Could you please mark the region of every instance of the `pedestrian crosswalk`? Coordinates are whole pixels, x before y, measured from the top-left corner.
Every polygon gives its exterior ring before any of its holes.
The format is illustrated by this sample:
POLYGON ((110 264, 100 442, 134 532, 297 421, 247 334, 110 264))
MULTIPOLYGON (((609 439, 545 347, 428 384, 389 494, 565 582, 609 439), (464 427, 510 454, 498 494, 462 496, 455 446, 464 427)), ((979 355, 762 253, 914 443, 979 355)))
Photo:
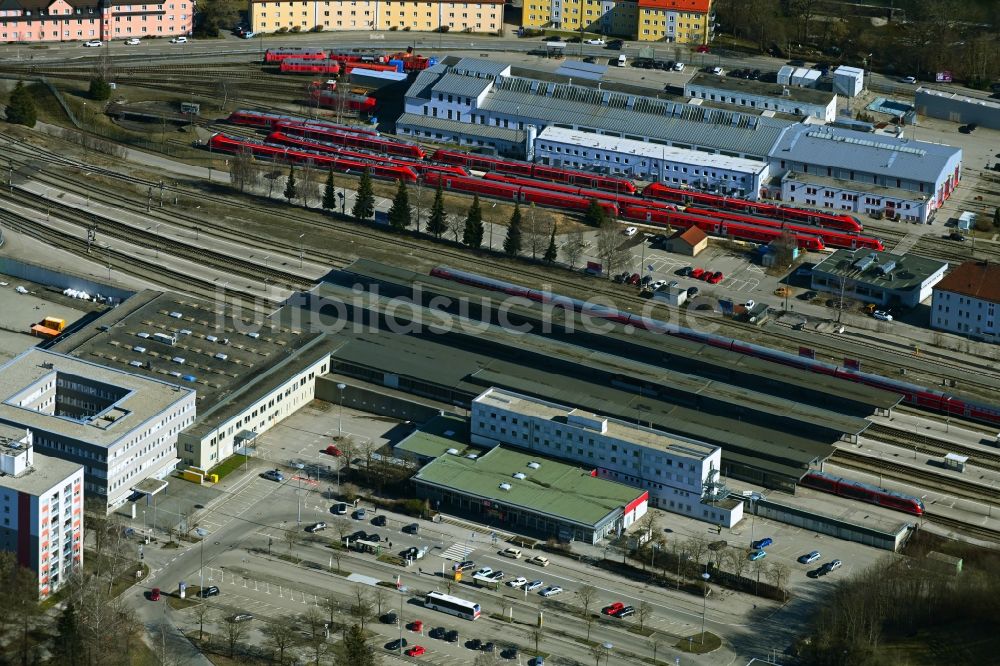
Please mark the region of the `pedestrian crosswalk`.
POLYGON ((465 561, 474 549, 465 544, 458 543, 454 543, 443 552, 441 556, 442 558, 456 561, 465 561))

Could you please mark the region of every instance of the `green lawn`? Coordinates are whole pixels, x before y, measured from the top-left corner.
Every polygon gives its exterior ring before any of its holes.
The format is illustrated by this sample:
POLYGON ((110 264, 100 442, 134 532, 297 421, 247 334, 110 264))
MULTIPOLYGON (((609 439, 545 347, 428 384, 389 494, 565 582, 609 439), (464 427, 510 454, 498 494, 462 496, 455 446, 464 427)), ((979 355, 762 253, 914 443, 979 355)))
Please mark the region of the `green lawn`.
POLYGON ((220 481, 244 464, 248 457, 241 454, 235 454, 208 471, 208 475, 217 474, 219 477, 220 481))
POLYGON ((680 640, 674 647, 684 652, 688 652, 694 654, 705 654, 713 651, 721 647, 721 638, 709 632, 702 634, 695 634, 689 639, 685 638, 680 640))

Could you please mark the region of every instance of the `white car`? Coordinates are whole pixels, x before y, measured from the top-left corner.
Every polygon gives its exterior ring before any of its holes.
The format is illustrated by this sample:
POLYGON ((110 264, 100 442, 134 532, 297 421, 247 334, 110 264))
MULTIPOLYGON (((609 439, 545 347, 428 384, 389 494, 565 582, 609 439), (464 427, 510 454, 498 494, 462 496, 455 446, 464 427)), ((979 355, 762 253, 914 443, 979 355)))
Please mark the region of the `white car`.
POLYGON ((637 234, 638 230, 636 227, 632 226, 628 227, 624 230, 624 235, 628 237, 631 237, 637 234))
POLYGON ((878 320, 885 321, 893 321, 892 315, 883 311, 877 310, 873 312, 873 317, 878 320))
POLYGON ((485 567, 477 571, 476 571, 474 575, 479 576, 488 576, 493 573, 493 569, 489 567, 485 567))
POLYGON ((139 38, 133 38, 135 37, 125 40, 124 44, 127 45, 139 45, 141 42, 139 38))
POLYGON ((175 44, 183 44, 187 43, 188 39, 184 36, 180 36, 180 37, 171 38, 170 43, 175 44))
POLYGON ((558 586, 549 586, 540 592, 540 595, 544 597, 550 597, 559 594, 563 592, 562 588, 558 586))
POLYGON ((913 76, 908 76, 904 78, 900 81, 906 84, 915 84, 917 83, 917 79, 913 76))
POLYGON ((755 300, 751 299, 747 301, 744 305, 747 309, 752 309, 755 305, 755 300))
POLYGON ((544 567, 549 566, 550 562, 548 558, 544 556, 536 555, 527 560, 527 562, 535 565, 544 567))
POLYGON ((667 284, 665 280, 657 280, 650 285, 651 291, 655 291, 660 289, 667 284))
POLYGON ((588 39, 584 41, 585 44, 592 45, 604 46, 606 44, 605 40, 600 38, 594 39, 588 39))
POLYGON ((533 591, 543 586, 544 582, 541 580, 534 580, 527 584, 525 588, 528 591, 533 591))
POLYGON ((517 577, 507 582, 507 586, 514 588, 520 588, 528 583, 527 579, 523 577, 517 577))
POLYGON ((714 67, 712 70, 712 74, 717 75, 722 75, 724 70, 720 67, 714 67))
POLYGON ((104 44, 99 40, 88 40, 82 45, 85 47, 100 47, 104 44))
POLYGON ((684 70, 686 65, 682 62, 677 62, 674 66, 674 71, 680 72, 684 70))

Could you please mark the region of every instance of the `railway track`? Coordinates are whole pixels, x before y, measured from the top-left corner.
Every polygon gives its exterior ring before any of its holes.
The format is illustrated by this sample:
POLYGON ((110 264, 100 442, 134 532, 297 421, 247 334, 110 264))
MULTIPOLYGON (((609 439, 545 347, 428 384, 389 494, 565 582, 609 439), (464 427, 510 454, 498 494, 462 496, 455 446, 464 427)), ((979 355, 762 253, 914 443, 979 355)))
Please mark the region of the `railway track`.
POLYGON ((942 456, 947 453, 955 453, 969 457, 970 463, 980 467, 1000 471, 1000 454, 983 450, 979 448, 942 440, 934 437, 918 433, 914 433, 880 424, 873 424, 864 433, 865 437, 892 444, 897 444, 924 454, 942 456))
POLYGON ((907 482, 921 481, 931 490, 938 489, 954 496, 982 502, 997 503, 1000 499, 1000 489, 942 475, 931 471, 852 451, 838 447, 828 461, 847 467, 868 472, 876 472, 885 477, 907 482))
POLYGON ((924 520, 960 533, 994 543, 1000 542, 1000 531, 986 526, 967 522, 948 516, 941 515, 930 510, 925 509, 923 516, 924 520))

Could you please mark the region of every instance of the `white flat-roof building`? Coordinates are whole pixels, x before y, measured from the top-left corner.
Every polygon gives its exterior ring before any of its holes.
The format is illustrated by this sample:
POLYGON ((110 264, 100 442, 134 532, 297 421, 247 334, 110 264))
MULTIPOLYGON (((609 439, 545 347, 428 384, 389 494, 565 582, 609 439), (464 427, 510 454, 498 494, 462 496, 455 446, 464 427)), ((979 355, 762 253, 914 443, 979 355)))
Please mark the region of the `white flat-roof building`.
POLYGON ((770 111, 803 117, 807 116, 831 122, 836 118, 837 102, 837 94, 812 89, 716 75, 699 72, 684 85, 685 96, 714 103, 728 104, 745 107, 758 111, 770 111))
POLYGON ((864 87, 864 69, 841 65, 833 73, 833 88, 834 92, 849 97, 854 97, 861 93, 864 87))
POLYGON ((655 143, 551 126, 541 131, 534 143, 535 159, 543 164, 623 175, 644 180, 656 180, 674 185, 681 184, 696 188, 717 189, 727 194, 756 199, 762 183, 768 178, 768 165, 761 161, 687 149, 655 143))
POLYGON ((84 489, 90 497, 100 498, 110 511, 123 504, 139 482, 149 478, 161 479, 170 473, 178 462, 176 442, 178 433, 194 422, 196 391, 163 381, 113 369, 50 351, 31 349, 0 366, 0 424, 31 430, 37 452, 84 465, 84 489))
POLYGON ((490 388, 472 401, 470 436, 472 443, 490 447, 505 444, 591 466, 599 477, 617 481, 647 490, 651 506, 716 524, 731 526, 742 518, 742 502, 710 502, 707 489, 717 482, 721 463, 721 448, 679 436, 498 388, 490 388))
POLYGON ((935 328, 991 342, 1000 342, 1000 319, 997 315, 1000 310, 1000 265, 983 262, 970 261, 961 264, 934 286, 931 310, 931 325, 935 328))
POLYGON ((16 554, 18 564, 37 573, 39 597, 45 598, 62 586, 73 571, 83 566, 83 497, 84 467, 79 464, 35 453, 32 431, 0 424, 0 549, 16 554))

